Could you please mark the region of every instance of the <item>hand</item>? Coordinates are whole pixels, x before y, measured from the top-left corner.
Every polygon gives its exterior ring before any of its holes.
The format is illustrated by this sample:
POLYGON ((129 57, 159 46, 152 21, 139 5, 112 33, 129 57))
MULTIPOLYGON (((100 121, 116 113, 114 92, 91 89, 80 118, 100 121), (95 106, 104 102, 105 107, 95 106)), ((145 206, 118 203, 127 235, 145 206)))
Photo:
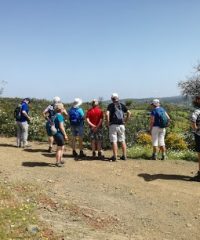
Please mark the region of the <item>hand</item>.
POLYGON ((65 141, 68 141, 68 136, 66 134, 64 137, 65 141))

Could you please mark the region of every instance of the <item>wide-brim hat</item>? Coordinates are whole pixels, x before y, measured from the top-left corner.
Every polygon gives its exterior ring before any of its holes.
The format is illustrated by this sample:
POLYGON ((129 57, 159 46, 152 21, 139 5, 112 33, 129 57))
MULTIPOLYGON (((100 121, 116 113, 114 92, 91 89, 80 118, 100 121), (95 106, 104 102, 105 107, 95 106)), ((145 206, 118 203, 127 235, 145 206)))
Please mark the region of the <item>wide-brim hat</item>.
POLYGON ((76 108, 77 108, 82 104, 82 100, 79 98, 75 98, 73 103, 73 107, 76 108))

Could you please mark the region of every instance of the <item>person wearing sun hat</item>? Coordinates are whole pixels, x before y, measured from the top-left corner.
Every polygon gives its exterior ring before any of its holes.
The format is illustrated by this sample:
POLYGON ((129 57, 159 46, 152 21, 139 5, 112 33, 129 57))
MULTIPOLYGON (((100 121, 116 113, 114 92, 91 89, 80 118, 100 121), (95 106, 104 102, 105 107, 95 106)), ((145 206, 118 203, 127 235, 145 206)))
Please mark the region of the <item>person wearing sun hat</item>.
POLYGON ((120 142, 122 146, 122 156, 119 158, 122 160, 126 160, 127 156, 126 155, 126 151, 125 130, 125 125, 129 118, 131 114, 131 113, 124 104, 123 104, 119 101, 119 97, 117 93, 113 93, 111 96, 112 103, 108 105, 106 113, 106 123, 109 128, 109 137, 111 144, 112 142, 113 155, 110 159, 110 161, 116 161, 117 159, 118 146, 118 142, 120 142))
POLYGON ((160 106, 160 102, 159 99, 153 99, 151 103, 152 108, 153 108, 150 115, 150 130, 149 128, 152 138, 153 152, 152 156, 152 160, 157 160, 158 150, 160 149, 162 156, 161 155, 161 160, 165 160, 166 158, 165 136, 166 132, 166 128, 162 126, 161 125, 161 120, 160 122, 161 117, 159 116, 165 116, 168 122, 170 121, 170 118, 165 109, 160 106))
POLYGON ((97 99, 93 99, 91 102, 92 107, 88 110, 86 116, 86 120, 88 124, 90 129, 90 134, 89 132, 91 142, 92 154, 93 157, 96 157, 96 149, 98 152, 98 157, 99 159, 103 159, 104 158, 102 154, 102 144, 103 136, 102 129, 103 115, 103 111, 100 109, 99 104, 97 99))
POLYGON ((80 157, 84 157, 85 155, 83 151, 83 142, 84 124, 84 112, 82 108, 80 107, 82 104, 82 100, 79 98, 75 98, 72 104, 72 106, 69 110, 68 113, 70 124, 72 136, 72 155, 77 158, 78 154, 76 151, 76 140, 78 140, 79 144, 79 155, 80 157))
POLYGON ((68 137, 65 131, 64 123, 64 119, 63 112, 65 112, 65 111, 64 107, 62 103, 57 103, 54 105, 54 109, 55 113, 53 121, 55 128, 53 137, 57 145, 56 156, 56 166, 61 167, 63 163, 64 165, 63 156, 64 151, 65 139, 67 142, 68 138, 68 137))
POLYGON ((53 145, 54 140, 53 136, 50 130, 50 125, 52 124, 50 124, 52 119, 55 114, 55 108, 54 110, 55 104, 60 103, 61 103, 61 98, 57 96, 56 95, 53 99, 51 104, 46 107, 42 114, 43 114, 43 115, 46 120, 46 130, 48 137, 48 141, 49 145, 48 152, 50 152, 51 154, 53 145))

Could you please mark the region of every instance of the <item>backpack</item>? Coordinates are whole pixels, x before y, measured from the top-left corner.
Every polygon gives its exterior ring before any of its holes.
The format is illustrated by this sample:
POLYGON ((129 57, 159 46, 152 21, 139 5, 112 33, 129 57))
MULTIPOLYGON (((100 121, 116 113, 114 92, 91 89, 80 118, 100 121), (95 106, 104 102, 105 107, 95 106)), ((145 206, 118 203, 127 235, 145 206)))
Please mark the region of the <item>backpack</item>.
POLYGON ((70 124, 74 126, 76 126, 80 125, 80 124, 82 120, 81 114, 80 113, 78 109, 79 108, 72 108, 69 110, 69 114, 68 112, 69 116, 70 124))
POLYGON ((56 116, 55 114, 53 118, 52 116, 51 119, 50 118, 47 124, 49 125, 47 125, 49 130, 49 133, 50 131, 52 135, 55 135, 57 132, 57 130, 55 126, 55 121, 54 123, 56 116))
POLYGON ((165 128, 169 126, 169 121, 166 115, 164 110, 160 110, 156 113, 158 113, 159 121, 159 127, 161 128, 165 128))
POLYGON ((114 122, 116 122, 118 124, 122 124, 124 121, 124 112, 123 112, 121 104, 120 103, 118 104, 114 104, 114 108, 115 110, 113 116, 114 122))
POLYGON ((14 112, 14 119, 15 117, 16 121, 20 121, 21 120, 22 112, 21 113, 22 107, 20 103, 15 109, 14 112))

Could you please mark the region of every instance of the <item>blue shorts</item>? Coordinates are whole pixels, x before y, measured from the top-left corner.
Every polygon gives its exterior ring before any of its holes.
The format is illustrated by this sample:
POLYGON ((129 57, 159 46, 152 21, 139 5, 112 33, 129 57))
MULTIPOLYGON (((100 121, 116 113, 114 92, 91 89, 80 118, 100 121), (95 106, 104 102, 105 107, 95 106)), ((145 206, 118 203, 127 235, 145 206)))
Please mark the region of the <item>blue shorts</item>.
POLYGON ((82 137, 83 135, 84 128, 81 124, 81 126, 72 126, 71 124, 71 130, 72 134, 74 137, 78 136, 82 137))
POLYGON ((55 141, 57 145, 58 146, 64 146, 65 142, 64 141, 64 137, 61 133, 57 133, 53 136, 55 141))

